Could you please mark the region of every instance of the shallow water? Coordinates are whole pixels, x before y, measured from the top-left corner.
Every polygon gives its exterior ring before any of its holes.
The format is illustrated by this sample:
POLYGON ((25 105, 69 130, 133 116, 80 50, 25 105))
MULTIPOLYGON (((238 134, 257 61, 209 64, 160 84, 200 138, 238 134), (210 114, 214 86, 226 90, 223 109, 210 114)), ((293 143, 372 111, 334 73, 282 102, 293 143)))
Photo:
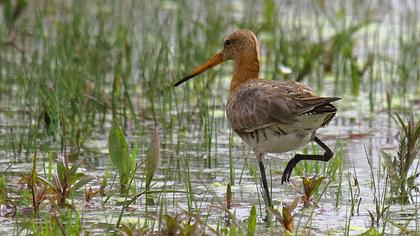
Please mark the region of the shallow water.
MULTIPOLYGON (((216 225, 224 220, 224 207, 226 188, 230 174, 230 165, 229 152, 232 153, 235 181, 232 188, 233 196, 232 213, 236 212, 237 222, 246 227, 251 205, 260 206, 258 213, 259 233, 273 234, 280 231, 280 225, 273 223, 267 227, 263 220, 266 213, 262 210, 264 205, 261 197, 257 164, 252 152, 238 137, 234 136, 235 145, 229 148, 229 129, 224 118, 220 117, 219 125, 214 127, 218 140, 212 140, 211 158, 211 166, 208 167, 208 151, 194 135, 200 136, 198 131, 181 141, 179 150, 170 142, 162 141, 160 162, 152 190, 175 190, 186 191, 185 180, 189 178, 194 198, 192 205, 188 206, 187 193, 162 193, 154 195, 165 203, 165 211, 174 213, 189 209, 207 220, 207 225, 216 225)), ((318 235, 330 232, 343 232, 347 222, 350 218, 351 198, 349 186, 349 175, 355 192, 353 175, 357 177, 361 193, 356 197, 362 201, 356 205, 357 211, 351 218, 350 226, 351 236, 363 232, 370 226, 368 210, 375 212, 371 171, 366 158, 371 158, 373 166, 373 174, 381 195, 384 187, 384 171, 381 158, 382 151, 394 153, 398 146, 396 123, 385 113, 372 114, 361 110, 340 110, 340 102, 337 103, 339 111, 336 117, 328 127, 319 130, 318 136, 334 149, 337 155, 342 147, 343 171, 341 186, 338 190, 340 180, 332 181, 327 187, 317 206, 305 210, 301 204, 296 210, 295 223, 301 230, 305 229, 318 235), (342 193, 336 208, 336 191, 342 193)), ((280 185, 280 177, 288 159, 292 157, 293 153, 269 154, 265 159, 275 207, 280 207, 283 202, 290 202, 296 197, 301 195, 298 190, 302 189, 300 178, 293 173, 290 184, 280 185)), ((91 232, 103 232, 117 221, 120 209, 116 204, 125 199, 114 195, 105 207, 99 206, 105 198, 95 197, 89 207, 84 208, 81 212, 86 229, 91 232)), ((109 168, 106 132, 96 132, 86 144, 80 157, 86 159, 83 172, 103 178, 105 170, 109 168)), ((16 182, 19 175, 26 173, 31 169, 31 156, 26 162, 24 157, 13 158, 12 150, 2 150, 0 169, 5 170, 11 162, 12 164, 7 174, 15 189, 20 188, 16 182)), ((390 216, 396 224, 408 224, 407 229, 414 231, 419 228, 415 220, 419 203, 419 195, 414 194, 414 204, 404 205, 393 204, 390 209, 390 216)), ((134 222, 154 215, 159 212, 159 204, 146 207, 145 198, 140 198, 125 214, 123 221, 134 222)), ((15 219, 3 217, 0 232, 6 232, 16 228, 15 219)), ((136 143, 140 139, 135 130, 127 134, 128 143, 136 143)), ((399 232, 397 228, 387 224, 387 233, 399 232)), ((140 190, 143 180, 136 177, 136 184, 140 190)), ((3 137, 10 137, 7 133, 6 128, 2 128, 3 137)), ((319 192, 323 191, 328 180, 324 180, 319 192)), ((76 199, 82 204, 84 196, 78 195, 76 199)), ((141 169, 136 176, 141 176, 141 169)), ((92 182, 93 188, 98 187, 92 182)), ((140 158, 144 155, 141 151, 140 158)), ((321 169, 324 163, 320 163, 321 169)))
MULTIPOLYGON (((147 202, 145 197, 141 197, 124 212, 123 222, 148 222, 149 227, 157 230, 160 211, 172 215, 182 213, 185 219, 190 212, 194 221, 200 220, 210 227, 223 227, 226 220, 225 201, 227 183, 234 177, 232 207, 229 212, 236 215, 236 219, 241 228, 246 229, 251 207, 257 205, 258 235, 278 234, 283 228, 274 220, 267 224, 261 192, 258 167, 252 151, 230 129, 224 113, 224 104, 227 98, 231 66, 213 73, 218 81, 209 86, 210 91, 202 97, 203 87, 186 85, 175 90, 166 89, 185 72, 197 65, 182 65, 178 62, 168 68, 161 68, 165 76, 151 77, 160 80, 165 78, 160 96, 164 97, 173 91, 174 96, 167 100, 156 97, 152 99, 156 106, 151 110, 147 91, 137 84, 146 85, 142 81, 154 65, 145 67, 140 63, 143 54, 149 45, 143 46, 144 41, 155 43, 156 35, 163 38, 157 44, 169 47, 167 57, 171 60, 177 59, 177 35, 173 32, 176 27, 176 10, 183 7, 182 3, 166 1, 159 9, 157 18, 144 17, 140 14, 134 14, 133 35, 133 69, 130 87, 135 109, 141 120, 139 127, 130 117, 127 124, 126 137, 130 147, 138 145, 137 163, 143 163, 148 144, 155 122, 149 112, 154 111, 159 128, 161 143, 160 162, 152 185, 154 204, 147 202), (147 32, 154 24, 159 25, 159 35, 147 32)), ((344 92, 348 82, 334 86, 334 76, 327 73, 322 85, 313 77, 304 81, 324 95, 339 95, 344 99, 336 103, 339 111, 329 126, 319 130, 318 137, 335 150, 335 158, 326 164, 318 163, 321 170, 337 159, 341 151, 343 160, 341 181, 337 172, 335 181, 331 178, 324 180, 318 193, 323 193, 317 205, 304 209, 301 203, 295 211, 295 226, 300 234, 325 235, 342 235, 348 224, 351 236, 365 232, 371 225, 369 211, 375 213, 375 196, 381 199, 384 195, 386 170, 383 165, 382 151, 395 154, 399 144, 397 127, 394 121, 386 112, 385 91, 399 90, 393 78, 382 78, 371 81, 364 80, 358 97, 344 92), (354 215, 351 215, 352 197, 356 197, 354 215), (368 159, 372 160, 372 169, 368 163, 368 159), (369 96, 369 92, 373 92, 373 100, 369 96)), ((38 101, 26 101, 19 96, 21 86, 13 85, 5 96, 1 94, 0 107, 0 172, 8 169, 6 174, 11 199, 18 197, 23 186, 17 182, 22 175, 30 173, 36 144, 38 148, 38 173, 43 174, 48 170, 50 158, 54 159, 64 154, 59 143, 60 137, 40 135, 33 139, 31 125, 39 125, 38 101)), ((98 177, 88 185, 96 190, 108 170, 108 184, 105 190, 106 194, 118 189, 118 177, 111 186, 115 171, 109 162, 108 137, 112 116, 107 109, 103 129, 95 123, 79 154, 68 148, 70 163, 79 158, 85 158, 82 172, 98 177)), ((404 19, 397 17, 411 8, 397 1, 389 1, 383 5, 376 2, 382 13, 375 15, 377 21, 363 34, 357 35, 357 40, 372 34, 382 35, 371 38, 379 42, 372 43, 361 40, 352 48, 356 55, 365 60, 370 50, 397 54, 397 37, 391 37, 399 32, 398 27, 404 19)), ((98 195, 87 206, 81 189, 75 196, 75 204, 81 216, 82 227, 87 231, 97 234, 113 231, 121 210, 121 203, 131 197, 114 193, 106 205, 102 205, 106 198, 98 195)), ((278 208, 301 195, 302 185, 300 177, 294 171, 290 184, 280 185, 280 179, 287 162, 295 152, 280 154, 268 154, 265 160, 274 206, 278 208)), ((386 233, 392 235, 400 232, 399 225, 415 233, 420 229, 418 214, 420 195, 413 191, 412 203, 404 205, 393 203, 385 227, 386 233)), ((281 1, 279 10, 285 22, 307 24, 309 29, 315 28, 316 11, 306 2, 302 4, 281 1)), ((13 232, 28 233, 32 230, 32 217, 19 213, 29 205, 21 204, 17 207, 18 217, 0 216, 0 234, 13 232)), ((229 2, 228 7, 214 6, 229 22, 257 15, 262 9, 258 7, 247 10, 245 3, 239 1, 229 2)), ((417 98, 415 93, 404 96, 395 95, 391 105, 416 112, 420 111, 418 107, 408 107, 408 99, 417 98)), ((101 11, 111 15, 120 10, 124 18, 129 4, 116 7, 111 4, 100 9, 96 6, 89 10, 96 14, 101 11)), ((262 63, 266 62, 269 49, 264 43, 279 35, 264 32, 257 36, 262 40, 262 63)), ((190 7, 201 11, 184 13, 199 22, 204 21, 203 11, 208 14, 199 3, 194 0, 190 7)), ((144 171, 142 166, 137 171, 134 182, 136 192, 144 190, 144 171)), ((113 75, 107 75, 104 83, 108 83, 102 94, 110 95, 113 75)), ((191 44, 190 55, 208 47, 199 43, 191 44)), ((295 153, 319 151, 317 146, 310 144, 295 153)), ((269 64, 263 64, 262 77, 271 78, 269 64)), ((12 65, 21 63, 18 55, 6 55, 12 65)), ((325 35, 333 34, 332 27, 325 27, 325 35)), ((107 27, 111 27, 122 19, 109 22, 107 27)), ((220 36, 231 29, 224 28, 219 31, 220 36)), ((416 92, 416 86, 408 86, 408 91, 416 92)), ((50 212, 49 204, 44 204, 44 212, 50 212)), ((357 11, 349 19, 361 17, 357 11)), ((155 10, 152 5, 141 13, 155 10)), ((326 5, 328 11, 338 7, 326 5)), ((188 21, 185 27, 191 29, 192 23, 188 21)), ((209 77, 207 73, 201 81, 208 81, 209 77)), ((411 171, 416 171, 418 158, 411 171)), ((10 84, 0 79, 6 88, 10 84)), ((6 69, 2 67, 1 74, 6 74, 6 69)), ((90 15, 93 23, 98 19, 90 15)), ((51 26, 53 20, 44 23, 51 26)), ((149 56, 154 60, 154 54, 145 54, 149 56)), ((212 234, 211 230, 204 228, 207 233, 212 234)), ((415 14, 420 8, 414 7, 415 14)), ((378 228, 384 225, 383 219, 378 228)), ((54 31, 47 34, 58 34, 54 31)), ((310 171, 309 176, 316 174, 310 171)))

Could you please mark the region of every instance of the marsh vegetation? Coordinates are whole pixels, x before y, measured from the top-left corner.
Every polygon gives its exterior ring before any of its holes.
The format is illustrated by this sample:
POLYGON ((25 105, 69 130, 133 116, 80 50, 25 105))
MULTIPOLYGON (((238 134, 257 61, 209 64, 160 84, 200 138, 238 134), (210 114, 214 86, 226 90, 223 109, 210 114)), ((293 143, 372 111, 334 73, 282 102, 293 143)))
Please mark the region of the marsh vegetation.
MULTIPOLYGON (((416 235, 420 230, 419 208, 420 90, 420 2, 415 0, 360 1, 356 0, 330 1, 319 0, 309 1, 208 1, 68 0, 0 0, 0 153, 0 234, 67 235, 151 235, 276 235, 280 233, 292 235, 380 235, 389 234, 416 235), (230 130, 224 114, 232 66, 215 69, 175 90, 172 84, 221 47, 223 35, 237 28, 248 28, 256 33, 261 43, 262 78, 277 80, 298 80, 314 88, 320 95, 341 96, 337 115, 329 126, 320 130, 319 136, 333 148, 335 155, 328 163, 302 162, 294 170, 290 184, 281 185, 282 171, 294 152, 267 156, 267 170, 274 208, 266 210, 259 179, 258 166, 250 148, 230 130)), ((295 152, 316 153, 320 151, 314 144, 295 152)))

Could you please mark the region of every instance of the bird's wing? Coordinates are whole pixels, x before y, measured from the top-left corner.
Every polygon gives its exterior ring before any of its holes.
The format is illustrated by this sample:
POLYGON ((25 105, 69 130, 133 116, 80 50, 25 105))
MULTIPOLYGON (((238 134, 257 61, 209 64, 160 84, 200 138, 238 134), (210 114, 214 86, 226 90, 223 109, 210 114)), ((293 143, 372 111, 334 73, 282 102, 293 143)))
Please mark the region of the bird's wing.
POLYGON ((237 131, 248 132, 261 128, 269 126, 276 123, 288 125, 296 122, 297 117, 318 107, 340 99, 335 97, 322 97, 316 96, 310 88, 300 83, 292 81, 279 81, 257 80, 253 80, 240 86, 231 96, 227 105, 227 115, 231 123, 232 128, 237 131))

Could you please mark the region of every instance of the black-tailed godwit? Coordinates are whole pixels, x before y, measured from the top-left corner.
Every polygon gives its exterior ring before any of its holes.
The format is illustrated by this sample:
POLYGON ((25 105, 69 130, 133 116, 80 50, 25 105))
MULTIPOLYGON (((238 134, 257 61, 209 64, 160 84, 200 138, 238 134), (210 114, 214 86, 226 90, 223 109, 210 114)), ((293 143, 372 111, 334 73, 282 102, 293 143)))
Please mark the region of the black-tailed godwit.
POLYGON ((282 153, 296 149, 314 141, 324 149, 324 155, 310 155, 296 154, 287 164, 282 176, 282 184, 289 181, 292 170, 300 160, 306 160, 329 161, 333 156, 333 151, 316 136, 316 132, 319 128, 327 125, 335 115, 337 110, 331 103, 341 99, 337 97, 322 97, 315 95, 312 89, 299 82, 291 81, 276 81, 259 79, 260 64, 259 43, 254 33, 250 30, 242 29, 234 32, 225 37, 223 49, 211 58, 204 64, 196 68, 192 73, 175 84, 176 86, 223 62, 230 60, 234 60, 233 75, 230 86, 230 93, 226 107, 227 117, 233 130, 248 144, 252 147, 259 163, 261 178, 267 201, 272 206, 270 194, 268 187, 263 161, 265 153, 282 153))

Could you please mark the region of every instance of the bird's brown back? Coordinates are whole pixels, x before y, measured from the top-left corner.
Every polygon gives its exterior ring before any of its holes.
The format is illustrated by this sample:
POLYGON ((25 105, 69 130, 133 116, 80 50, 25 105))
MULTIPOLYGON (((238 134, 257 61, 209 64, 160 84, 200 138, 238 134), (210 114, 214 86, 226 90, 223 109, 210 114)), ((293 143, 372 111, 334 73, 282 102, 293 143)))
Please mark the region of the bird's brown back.
POLYGON ((283 124, 294 124, 299 116, 316 108, 341 99, 336 97, 320 97, 314 94, 310 88, 301 83, 293 81, 278 81, 254 79, 240 85, 230 96, 228 100, 226 109, 227 115, 232 127, 236 131, 245 132, 269 126, 276 123, 283 124))

